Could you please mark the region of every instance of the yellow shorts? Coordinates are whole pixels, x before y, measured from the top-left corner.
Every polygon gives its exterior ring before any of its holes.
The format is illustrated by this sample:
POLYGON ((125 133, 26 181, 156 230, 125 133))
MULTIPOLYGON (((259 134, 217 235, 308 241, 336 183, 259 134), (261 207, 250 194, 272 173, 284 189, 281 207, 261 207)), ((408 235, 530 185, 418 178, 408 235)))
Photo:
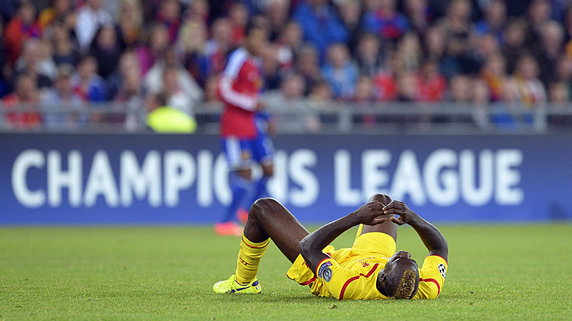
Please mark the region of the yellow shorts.
MULTIPOLYGON (((353 244, 352 248, 344 248, 336 251, 333 246, 328 246, 322 251, 337 261, 341 266, 346 262, 353 261, 362 257, 378 257, 389 258, 396 252, 396 244, 394 239, 390 236, 384 233, 376 232, 370 232, 357 237, 353 244)), ((310 285, 314 294, 320 295, 321 282, 316 282, 316 276, 306 263, 302 255, 299 255, 294 262, 288 271, 286 276, 302 285, 310 285)))

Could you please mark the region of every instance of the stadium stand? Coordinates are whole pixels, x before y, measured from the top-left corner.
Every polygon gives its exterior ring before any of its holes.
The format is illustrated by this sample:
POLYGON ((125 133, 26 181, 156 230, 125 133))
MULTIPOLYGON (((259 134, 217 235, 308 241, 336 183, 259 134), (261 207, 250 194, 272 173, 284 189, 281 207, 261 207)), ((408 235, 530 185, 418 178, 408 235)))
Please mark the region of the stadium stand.
POLYGON ((219 111, 216 85, 229 53, 241 44, 247 24, 254 19, 266 21, 273 35, 261 59, 265 80, 264 97, 270 110, 277 115, 282 132, 312 132, 328 130, 382 130, 400 127, 419 129, 458 128, 477 130, 539 131, 569 127, 572 122, 570 102, 572 95, 572 4, 563 0, 438 0, 363 0, 245 0, 241 1, 171 0, 34 0, 5 0, 0 3, 2 41, 0 45, 0 129, 24 131, 43 130, 68 131, 97 130, 146 131, 146 117, 154 108, 168 106, 197 119, 198 132, 215 132, 219 111))

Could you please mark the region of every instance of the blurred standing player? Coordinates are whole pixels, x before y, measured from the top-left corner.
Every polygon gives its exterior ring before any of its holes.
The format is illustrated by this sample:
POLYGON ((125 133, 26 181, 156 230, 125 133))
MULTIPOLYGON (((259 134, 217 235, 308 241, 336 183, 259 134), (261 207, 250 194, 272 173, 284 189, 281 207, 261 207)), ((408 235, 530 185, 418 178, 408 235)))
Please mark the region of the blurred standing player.
POLYGON ((237 49, 231 54, 218 87, 218 92, 224 104, 224 109, 221 119, 221 141, 229 166, 230 173, 229 178, 232 194, 232 199, 223 217, 215 226, 215 233, 222 235, 242 236, 242 227, 235 222, 238 209, 251 204, 245 204, 250 192, 254 190, 253 201, 266 193, 266 186, 269 179, 273 174, 273 167, 272 156, 273 152, 272 143, 266 132, 270 122, 269 116, 263 110, 263 105, 258 98, 263 85, 260 56, 266 44, 268 36, 267 28, 262 24, 250 24, 247 29, 247 33, 243 46, 237 49), (252 183, 252 165, 253 161, 261 165, 263 175, 256 182, 252 183))

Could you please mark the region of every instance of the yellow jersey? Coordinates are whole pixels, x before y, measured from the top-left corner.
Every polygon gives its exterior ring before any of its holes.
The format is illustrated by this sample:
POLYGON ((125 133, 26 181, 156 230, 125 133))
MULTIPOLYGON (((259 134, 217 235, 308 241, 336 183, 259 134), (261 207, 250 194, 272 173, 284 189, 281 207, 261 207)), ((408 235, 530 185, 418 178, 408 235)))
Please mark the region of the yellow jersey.
MULTIPOLYGON (((396 252, 396 244, 394 239, 387 234, 378 232, 370 232, 357 237, 352 247, 336 250, 331 246, 327 246, 323 252, 329 256, 318 264, 316 271, 312 271, 308 266, 300 254, 288 271, 287 276, 302 285, 309 285, 313 294, 318 296, 331 297, 342 300, 388 299, 376 289, 376 281, 378 274, 385 266, 390 257, 396 252)), ((419 272, 420 278, 419 287, 414 299, 434 299, 441 293, 448 267, 447 261, 443 257, 433 255, 426 257, 419 272)))

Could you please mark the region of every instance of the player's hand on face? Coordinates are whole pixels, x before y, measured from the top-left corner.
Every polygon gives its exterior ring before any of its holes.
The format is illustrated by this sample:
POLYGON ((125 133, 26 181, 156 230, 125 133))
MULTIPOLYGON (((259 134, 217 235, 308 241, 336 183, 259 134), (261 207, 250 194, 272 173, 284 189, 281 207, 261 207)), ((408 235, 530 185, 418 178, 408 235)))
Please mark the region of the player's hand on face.
POLYGON ((391 218, 388 216, 383 216, 383 203, 376 201, 371 202, 367 203, 359 208, 355 213, 358 219, 359 223, 370 225, 376 225, 384 222, 389 220, 391 218))
POLYGON ((383 208, 383 213, 393 222, 399 225, 403 225, 404 224, 409 223, 413 215, 415 215, 402 201, 393 200, 383 208))

